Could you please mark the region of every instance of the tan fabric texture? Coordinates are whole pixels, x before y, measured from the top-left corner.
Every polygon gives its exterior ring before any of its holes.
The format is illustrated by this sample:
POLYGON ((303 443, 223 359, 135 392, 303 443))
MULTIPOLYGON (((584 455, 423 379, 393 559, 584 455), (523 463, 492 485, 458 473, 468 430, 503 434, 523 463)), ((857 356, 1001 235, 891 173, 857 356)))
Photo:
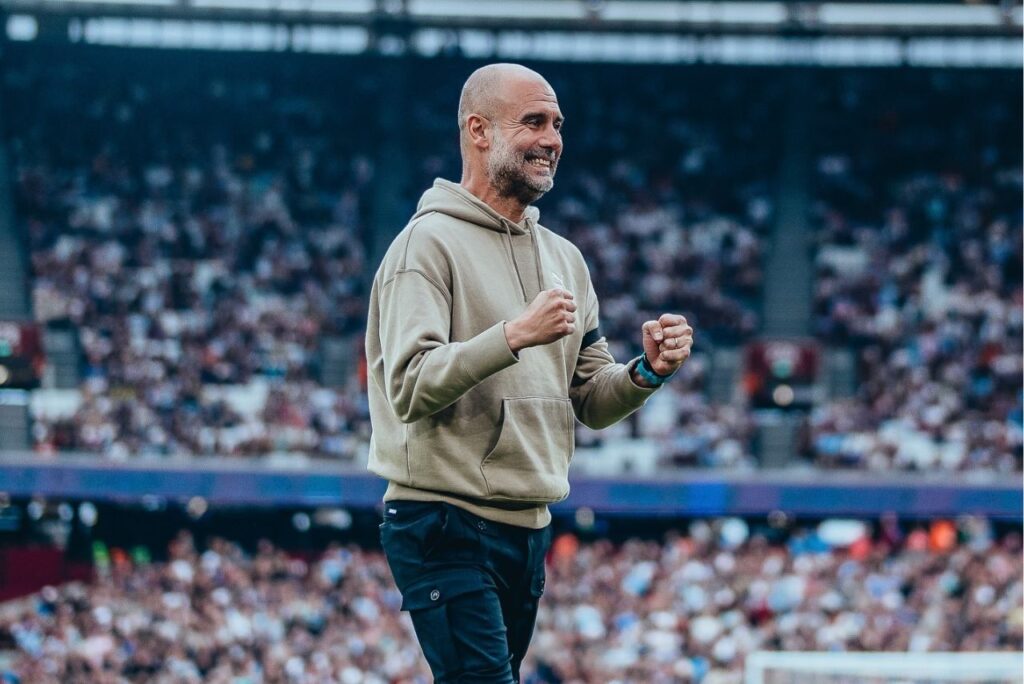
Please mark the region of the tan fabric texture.
POLYGON ((602 336, 581 349, 585 335, 598 329, 598 303, 583 256, 574 245, 538 224, 538 211, 531 206, 521 224, 511 223, 459 185, 439 179, 421 198, 416 214, 391 245, 376 274, 371 291, 366 341, 370 411, 373 428, 368 468, 390 482, 385 499, 444 500, 488 519, 537 529, 551 522, 547 505, 564 499, 569 493, 568 472, 574 446, 574 418, 595 429, 611 425, 639 408, 653 392, 632 382, 628 364, 615 363, 602 336), (542 289, 561 287, 573 293, 577 306, 577 332, 551 344, 523 349, 516 358, 505 339, 504 323, 517 317, 542 289))

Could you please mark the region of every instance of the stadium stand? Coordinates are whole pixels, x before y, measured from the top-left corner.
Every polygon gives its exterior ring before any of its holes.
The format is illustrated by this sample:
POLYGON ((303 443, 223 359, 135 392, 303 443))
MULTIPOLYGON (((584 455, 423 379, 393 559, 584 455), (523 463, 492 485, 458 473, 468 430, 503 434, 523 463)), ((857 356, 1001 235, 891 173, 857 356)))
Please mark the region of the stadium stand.
MULTIPOLYGON (((81 384, 54 415, 39 411, 33 433, 38 449, 94 451, 115 459, 178 455, 262 455, 275 452, 314 453, 333 458, 351 458, 368 433, 367 417, 354 375, 349 389, 325 387, 319 380, 319 342, 328 335, 353 335, 365 324, 365 272, 369 268, 363 243, 363 201, 373 172, 365 139, 339 134, 355 126, 357 113, 330 96, 311 97, 312 86, 286 70, 275 78, 223 77, 213 73, 184 73, 156 82, 137 71, 101 77, 86 65, 39 68, 9 75, 12 86, 12 148, 17 161, 18 218, 31 239, 34 308, 39 321, 65 321, 78 329, 84 358, 81 384)), ((345 93, 359 97, 360 84, 350 83, 345 93)))
MULTIPOLYGON (((369 72, 332 92, 299 75, 302 69, 284 59, 254 78, 229 60, 202 67, 177 62, 174 76, 155 84, 143 65, 116 65, 103 55, 53 68, 26 62, 7 71, 9 140, 16 167, 17 221, 30 238, 35 316, 41 323, 70 325, 77 333, 83 357, 77 386, 35 392, 33 438, 38 452, 85 451, 117 459, 187 455, 313 457, 359 462, 369 431, 358 361, 340 377, 327 378, 325 350, 331 342, 358 356, 366 283, 374 251, 375 129, 350 104, 380 98, 369 72), (199 97, 202 112, 182 105, 199 97)), ((815 215, 819 221, 814 332, 822 343, 859 345, 861 387, 857 395, 818 404, 804 431, 809 462, 828 468, 1020 471, 1019 300, 1021 157, 1002 150, 1016 111, 1000 102, 983 109, 944 108, 964 86, 981 95, 999 76, 928 74, 911 97, 893 99, 891 77, 854 74, 820 75, 815 215), (960 255, 961 238, 982 227, 991 235, 960 255), (938 269, 921 266, 937 251, 946 254, 947 284, 938 269), (933 380, 947 375, 960 380, 940 391, 933 380), (954 128, 967 130, 947 149, 954 128), (899 393, 887 380, 902 376, 899 393)), ((610 68, 600 82, 578 77, 585 66, 553 65, 547 69, 568 113, 569 154, 555 193, 541 205, 547 225, 576 241, 589 261, 602 302, 602 325, 620 359, 632 354, 639 324, 661 309, 682 310, 697 327, 702 354, 646 414, 603 436, 579 427, 578 442, 586 448, 628 437, 635 457, 610 466, 645 471, 683 467, 757 468, 757 417, 742 400, 709 399, 710 355, 759 333, 764 245, 773 223, 779 139, 785 89, 754 72, 651 72, 641 81, 629 67, 610 68)), ((414 124, 407 134, 417 169, 401 193, 408 208, 431 177, 459 175, 452 115, 465 65, 457 60, 413 64, 409 79, 414 124)))
POLYGON ((826 342, 855 346, 859 359, 861 381, 856 396, 819 407, 810 417, 809 456, 821 466, 846 468, 1017 472, 1021 471, 1022 269, 1020 103, 984 96, 990 81, 935 73, 865 78, 854 74, 839 78, 821 93, 823 111, 834 112, 821 126, 821 151, 818 157, 816 332, 826 342))
MULTIPOLYGON (((825 528, 751 529, 739 519, 694 522, 686 535, 672 534, 663 541, 586 542, 571 534, 559 535, 550 554, 548 587, 523 681, 534 684, 579 682, 738 683, 744 656, 758 649, 810 651, 1004 651, 1018 649, 1022 638, 1020 533, 997 533, 984 519, 973 519, 904 527, 889 520, 874 535, 865 525, 834 538, 825 528)), ((1 673, 14 681, 40 684, 105 681, 199 683, 263 682, 424 683, 430 681, 382 554, 352 546, 331 545, 318 558, 292 556, 264 540, 252 553, 217 537, 202 546, 184 531, 171 542, 164 561, 150 562, 147 551, 112 549, 93 584, 50 587, 0 612, 0 644, 14 648, 17 657, 1 673)))

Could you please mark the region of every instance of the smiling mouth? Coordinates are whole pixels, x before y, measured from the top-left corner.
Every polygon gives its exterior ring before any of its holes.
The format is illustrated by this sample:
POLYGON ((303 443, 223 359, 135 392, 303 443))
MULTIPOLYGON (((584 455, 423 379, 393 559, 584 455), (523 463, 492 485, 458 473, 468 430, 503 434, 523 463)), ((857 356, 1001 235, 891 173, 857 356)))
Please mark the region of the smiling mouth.
POLYGON ((547 169, 551 168, 552 164, 551 160, 542 158, 535 158, 527 160, 529 164, 535 167, 547 169))

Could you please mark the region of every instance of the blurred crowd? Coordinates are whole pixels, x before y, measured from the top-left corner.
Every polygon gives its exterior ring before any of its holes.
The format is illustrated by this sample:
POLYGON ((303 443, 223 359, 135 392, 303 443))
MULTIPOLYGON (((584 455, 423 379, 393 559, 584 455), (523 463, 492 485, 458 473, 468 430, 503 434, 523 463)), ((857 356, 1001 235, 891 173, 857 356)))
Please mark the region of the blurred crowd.
MULTIPOLYGON (((644 408, 625 421, 597 432, 581 425, 577 425, 576 444, 578 449, 599 449, 603 447, 629 452, 634 458, 619 461, 624 465, 634 461, 644 444, 652 455, 647 468, 635 467, 636 474, 649 476, 658 470, 668 471, 681 468, 723 468, 735 471, 756 469, 757 463, 750 450, 756 433, 756 426, 753 414, 742 405, 709 402, 707 396, 709 368, 707 355, 696 355, 685 364, 669 384, 649 399, 644 408)), ((573 463, 578 467, 594 471, 594 453, 579 453, 573 463)))
POLYGON ((837 113, 826 129, 829 140, 818 162, 820 190, 816 207, 819 274, 816 280, 816 332, 823 340, 852 346, 858 354, 860 384, 855 397, 823 406, 811 415, 811 455, 825 466, 877 469, 1017 472, 1021 471, 1024 290, 1022 286, 1022 187, 1020 103, 985 96, 986 81, 936 74, 915 77, 915 91, 886 79, 846 78, 824 95, 826 109, 837 113))
MULTIPOLYGON (((323 84, 310 64, 265 55, 256 70, 226 55, 203 66, 152 55, 130 65, 108 56, 21 63, 4 71, 8 143, 15 170, 16 220, 29 245, 34 313, 42 323, 74 330, 84 362, 74 401, 35 402, 33 438, 39 453, 81 450, 117 459, 190 455, 319 457, 358 463, 370 435, 361 349, 367 291, 382 216, 406 217, 433 177, 460 177, 455 110, 468 65, 461 61, 424 61, 407 65, 401 89, 409 114, 404 129, 368 116, 384 101, 381 65, 354 61, 344 77, 323 84), (377 166, 394 162, 390 139, 414 166, 401 175, 377 166), (169 59, 176 68, 158 80, 151 75, 169 59)), ((813 325, 818 341, 856 350, 856 396, 818 403, 805 424, 803 452, 816 467, 880 470, 1021 471, 1022 270, 1020 105, 993 96, 992 75, 918 71, 912 74, 843 72, 816 81, 817 133, 805 142, 817 162, 811 194, 817 246, 813 325)), ((745 343, 760 331, 764 256, 774 220, 782 135, 786 88, 756 71, 646 70, 608 65, 595 80, 586 65, 545 65, 566 116, 566 153, 554 191, 540 202, 543 223, 580 246, 601 301, 601 326, 618 360, 638 353, 640 324, 664 311, 683 312, 696 330, 698 353, 685 373, 621 429, 658 447, 660 467, 755 467, 756 416, 740 398, 727 405, 709 401, 709 355, 718 348, 745 343)), ((608 441, 580 426, 580 445, 608 441)))
POLYGON ((171 544, 166 563, 137 565, 124 556, 92 584, 45 588, 22 613, 8 613, 0 621, 4 641, 17 646, 19 658, 8 678, 16 683, 111 684, 134 682, 153 684, 256 684, 278 682, 381 684, 398 681, 427 682, 425 664, 420 661, 409 622, 398 610, 401 602, 381 554, 333 546, 312 563, 291 557, 264 541, 252 556, 227 541, 213 539, 205 550, 197 550, 190 535, 183 533, 171 544))
MULTIPOLYGON (((569 533, 557 536, 548 559, 549 578, 523 680, 530 684, 739 684, 746 655, 757 650, 945 652, 1019 650, 1022 637, 1022 558, 1019 532, 999 537, 984 520, 942 521, 909 529, 883 519, 876 534, 802 527, 785 533, 731 519, 692 523, 687 535, 672 533, 662 541, 586 542, 569 533)), ((317 558, 292 557, 264 540, 251 555, 226 540, 212 539, 202 548, 184 531, 171 544, 166 561, 151 563, 122 553, 90 583, 51 587, 0 610, 0 650, 13 653, 2 677, 13 684, 125 684, 134 682, 158 684, 427 684, 429 675, 381 553, 332 544, 317 558)))
POLYGON ((14 84, 11 148, 17 161, 17 214, 31 244, 34 312, 40 321, 67 324, 77 330, 84 361, 81 401, 70 415, 37 415, 34 438, 40 450, 82 450, 111 456, 254 455, 281 452, 351 458, 368 435, 367 413, 356 373, 341 387, 322 383, 322 341, 330 336, 349 339, 365 326, 365 199, 374 173, 365 140, 335 133, 356 126, 357 114, 334 98, 309 96, 310 85, 297 74, 277 74, 277 79, 186 73, 160 81, 113 74, 98 78, 84 68, 67 65, 61 70, 26 70, 14 84))

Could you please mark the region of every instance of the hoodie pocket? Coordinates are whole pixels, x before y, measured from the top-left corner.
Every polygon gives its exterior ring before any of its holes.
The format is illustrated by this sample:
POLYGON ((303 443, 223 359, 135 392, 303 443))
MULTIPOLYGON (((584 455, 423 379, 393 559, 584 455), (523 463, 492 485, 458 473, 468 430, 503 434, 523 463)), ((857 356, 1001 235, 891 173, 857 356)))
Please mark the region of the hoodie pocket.
POLYGON ((524 502, 549 503, 563 500, 569 493, 568 468, 574 441, 572 408, 569 399, 532 397, 503 398, 501 429, 495 446, 483 459, 481 470, 488 490, 488 498, 524 502))

